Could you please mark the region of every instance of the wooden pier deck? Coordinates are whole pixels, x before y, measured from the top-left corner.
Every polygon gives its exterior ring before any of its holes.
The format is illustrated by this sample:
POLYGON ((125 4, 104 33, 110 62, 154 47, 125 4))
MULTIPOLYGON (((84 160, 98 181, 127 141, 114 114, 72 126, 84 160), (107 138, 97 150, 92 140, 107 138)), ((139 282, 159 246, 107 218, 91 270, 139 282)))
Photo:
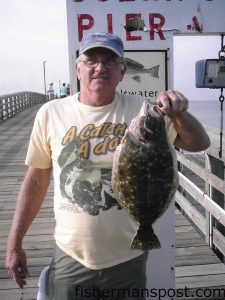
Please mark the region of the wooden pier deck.
MULTIPOLYGON (((54 220, 53 216, 52 203, 53 188, 51 184, 43 206, 27 234, 24 243, 28 256, 28 262, 30 273, 27 287, 24 289, 22 297, 20 291, 14 282, 9 278, 5 269, 5 252, 7 239, 15 206, 17 195, 26 170, 24 163, 24 159, 35 114, 40 105, 35 105, 21 112, 14 118, 8 120, 0 124, 0 242, 0 300, 36 299, 37 291, 38 278, 42 269, 51 262, 54 242, 53 237, 54 220)), ((203 240, 182 214, 176 208, 176 227, 175 272, 176 288, 186 292, 186 297, 178 294, 176 300, 180 299, 184 300, 189 299, 225 299, 225 266, 203 240)))

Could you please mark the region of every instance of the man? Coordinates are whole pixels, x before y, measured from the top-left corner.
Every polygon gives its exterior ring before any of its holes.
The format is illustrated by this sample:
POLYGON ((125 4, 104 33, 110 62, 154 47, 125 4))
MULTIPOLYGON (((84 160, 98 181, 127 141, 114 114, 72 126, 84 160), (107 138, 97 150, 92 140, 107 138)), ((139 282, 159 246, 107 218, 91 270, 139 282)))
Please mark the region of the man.
POLYGON ((67 84, 67 88, 66 86, 67 92, 67 96, 71 95, 70 94, 70 84, 67 84))
POLYGON ((51 83, 50 82, 49 87, 47 92, 49 96, 49 99, 50 101, 54 99, 54 89, 53 84, 55 83, 51 83))
MULTIPOLYGON (((118 93, 115 88, 123 78, 126 68, 123 59, 124 51, 121 39, 111 34, 97 33, 88 36, 81 45, 80 54, 76 62, 76 70, 80 85, 80 92, 61 101, 55 101, 44 104, 37 114, 26 159, 26 163, 29 167, 20 191, 15 214, 8 242, 7 260, 6 265, 9 273, 21 288, 26 284, 25 279, 28 273, 25 253, 22 246, 22 241, 25 234, 40 208, 48 187, 52 169, 54 174, 55 189, 54 206, 56 222, 55 234, 56 244, 56 252, 49 273, 47 293, 49 299, 69 300, 74 299, 132 299, 129 293, 133 288, 140 289, 145 288, 146 278, 145 269, 147 253, 137 250, 130 250, 130 242, 137 228, 136 224, 119 205, 111 188, 111 173, 113 154, 127 127, 135 116, 143 110, 143 99, 118 93)), ((210 144, 208 136, 199 122, 187 112, 188 106, 188 100, 179 92, 170 90, 161 93, 157 99, 157 104, 165 115, 167 132, 170 140, 176 147, 191 151, 200 151, 206 149, 210 144)), ((143 295, 138 299, 144 299, 143 295)))
POLYGON ((67 90, 66 83, 63 83, 60 89, 60 96, 61 98, 65 98, 67 95, 67 90))

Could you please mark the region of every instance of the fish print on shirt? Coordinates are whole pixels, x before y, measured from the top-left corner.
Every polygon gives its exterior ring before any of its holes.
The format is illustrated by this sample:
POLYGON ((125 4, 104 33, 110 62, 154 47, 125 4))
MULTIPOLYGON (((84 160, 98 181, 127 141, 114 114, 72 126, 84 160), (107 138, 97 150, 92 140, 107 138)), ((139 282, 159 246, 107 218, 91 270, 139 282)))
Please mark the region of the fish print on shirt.
POLYGON ((69 129, 63 138, 62 141, 63 148, 58 158, 58 163, 61 169, 60 178, 60 188, 62 197, 67 200, 67 202, 76 206, 76 212, 84 212, 93 216, 99 215, 100 211, 106 211, 113 207, 117 207, 118 209, 122 209, 116 198, 115 194, 113 193, 111 181, 112 170, 108 163, 105 162, 104 157, 110 152, 114 152, 125 133, 127 126, 126 124, 114 124, 110 123, 104 123, 97 127, 92 124, 87 124, 78 135, 76 126, 73 126, 69 129), (94 161, 89 158, 94 156, 93 155, 98 157, 98 159, 94 161))

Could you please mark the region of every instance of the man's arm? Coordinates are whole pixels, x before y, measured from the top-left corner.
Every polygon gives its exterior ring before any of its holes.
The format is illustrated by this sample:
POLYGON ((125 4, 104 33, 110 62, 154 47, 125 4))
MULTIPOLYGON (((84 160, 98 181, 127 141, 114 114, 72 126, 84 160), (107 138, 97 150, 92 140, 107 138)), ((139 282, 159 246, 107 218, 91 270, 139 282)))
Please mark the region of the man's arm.
POLYGON ((51 174, 51 169, 41 169, 30 167, 29 168, 23 182, 19 193, 15 212, 8 240, 7 249, 6 262, 6 266, 8 273, 17 283, 22 289, 25 284, 26 286, 26 281, 25 279, 28 274, 28 271, 25 251, 23 250, 22 243, 24 237, 28 229, 38 212, 41 206, 48 188, 50 180, 51 174))
POLYGON ((187 112, 182 112, 184 113, 178 114, 177 113, 175 118, 171 118, 174 124, 174 126, 178 134, 175 140, 174 145, 179 148, 189 151, 198 152, 198 151, 202 151, 206 149, 210 146, 210 141, 208 136, 200 122, 197 119, 187 112))
POLYGON ((205 130, 199 121, 193 116, 187 112, 189 102, 182 94, 176 91, 170 91, 162 92, 157 99, 157 103, 163 113, 167 115, 173 122, 175 128, 177 132, 177 136, 174 143, 175 146, 184 150, 197 152, 198 151, 202 151, 206 149, 210 146, 210 140, 205 130))

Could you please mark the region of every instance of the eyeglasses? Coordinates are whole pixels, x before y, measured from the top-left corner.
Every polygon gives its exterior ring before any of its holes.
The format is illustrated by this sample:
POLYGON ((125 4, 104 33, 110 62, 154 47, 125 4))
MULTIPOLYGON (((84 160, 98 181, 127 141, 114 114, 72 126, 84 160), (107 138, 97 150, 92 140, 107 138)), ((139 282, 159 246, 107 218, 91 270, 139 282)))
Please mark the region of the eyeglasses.
POLYGON ((99 64, 99 63, 103 64, 104 67, 108 69, 113 69, 117 68, 120 64, 123 64, 123 60, 113 59, 109 59, 101 61, 102 60, 98 60, 95 58, 88 58, 84 60, 78 60, 78 62, 82 62, 86 67, 91 68, 96 68, 99 64))

